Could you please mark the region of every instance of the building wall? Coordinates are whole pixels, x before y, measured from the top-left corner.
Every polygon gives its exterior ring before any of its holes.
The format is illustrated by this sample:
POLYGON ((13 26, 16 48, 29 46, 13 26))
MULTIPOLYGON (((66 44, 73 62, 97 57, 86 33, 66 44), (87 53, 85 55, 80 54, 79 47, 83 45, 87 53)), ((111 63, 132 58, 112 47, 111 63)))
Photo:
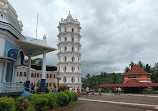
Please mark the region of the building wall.
POLYGON ((150 74, 132 74, 128 75, 124 75, 124 82, 127 82, 128 80, 135 79, 139 81, 140 82, 151 82, 150 74))
MULTIPOLYGON (((31 71, 30 84, 35 86, 35 89, 37 89, 38 84, 41 80, 42 75, 42 71, 40 70, 36 70, 31 68, 31 71)), ((17 68, 16 81, 18 83, 24 83, 25 86, 26 80, 27 70, 27 66, 21 66, 17 68)), ((46 85, 48 85, 49 90, 51 87, 50 83, 51 85, 51 77, 52 71, 46 71, 46 85)), ((53 73, 54 78, 53 76, 53 84, 56 85, 57 85, 56 75, 54 74, 53 73)))

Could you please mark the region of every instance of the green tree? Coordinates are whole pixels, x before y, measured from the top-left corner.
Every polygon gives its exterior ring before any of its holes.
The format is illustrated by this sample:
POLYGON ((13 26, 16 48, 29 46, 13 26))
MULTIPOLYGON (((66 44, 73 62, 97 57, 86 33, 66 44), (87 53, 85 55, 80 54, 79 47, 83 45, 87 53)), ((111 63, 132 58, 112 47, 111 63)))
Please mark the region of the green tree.
POLYGON ((126 66, 124 70, 125 73, 129 71, 130 70, 129 67, 126 66))
POLYGON ((132 60, 129 65, 130 68, 132 68, 134 64, 134 62, 132 60))
POLYGON ((143 62, 139 61, 138 64, 139 66, 143 68, 143 62))

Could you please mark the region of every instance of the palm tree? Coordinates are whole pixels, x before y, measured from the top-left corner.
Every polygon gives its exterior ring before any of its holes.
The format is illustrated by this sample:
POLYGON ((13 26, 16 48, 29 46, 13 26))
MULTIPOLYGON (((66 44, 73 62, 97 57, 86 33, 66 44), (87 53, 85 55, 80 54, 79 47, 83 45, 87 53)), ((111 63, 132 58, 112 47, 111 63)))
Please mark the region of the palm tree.
POLYGON ((129 71, 130 70, 128 66, 126 66, 124 70, 125 72, 125 73, 129 71))
POLYGON ((129 65, 130 68, 132 68, 134 64, 134 62, 132 60, 129 65))

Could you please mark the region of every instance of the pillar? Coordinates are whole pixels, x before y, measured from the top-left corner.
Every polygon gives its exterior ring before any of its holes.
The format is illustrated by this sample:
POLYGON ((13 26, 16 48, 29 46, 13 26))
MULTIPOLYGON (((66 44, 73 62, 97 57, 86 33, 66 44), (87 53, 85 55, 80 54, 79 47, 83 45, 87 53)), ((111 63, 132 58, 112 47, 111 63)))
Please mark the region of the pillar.
POLYGON ((46 80, 45 78, 46 74, 46 51, 43 52, 43 56, 42 69, 42 75, 40 87, 40 92, 45 92, 45 88, 46 80))
POLYGON ((26 91, 30 91, 30 82, 31 70, 31 56, 29 56, 28 59, 28 67, 27 71, 26 84, 26 91))

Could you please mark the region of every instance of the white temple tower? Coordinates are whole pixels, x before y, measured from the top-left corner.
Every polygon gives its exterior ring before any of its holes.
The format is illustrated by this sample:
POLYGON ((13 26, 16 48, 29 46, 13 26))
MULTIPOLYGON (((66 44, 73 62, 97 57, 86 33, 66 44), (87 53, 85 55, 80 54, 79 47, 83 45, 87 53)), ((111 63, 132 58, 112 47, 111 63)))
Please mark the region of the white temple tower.
POLYGON ((80 60, 81 62, 81 48, 80 39, 81 41, 80 31, 81 27, 80 26, 80 22, 77 21, 77 19, 73 19, 70 12, 69 13, 66 19, 63 19, 63 17, 59 23, 59 26, 57 27, 59 31, 58 40, 58 55, 57 53, 58 59, 58 69, 59 75, 61 79, 59 82, 60 82, 60 85, 66 85, 73 88, 76 92, 78 87, 81 89, 81 70, 80 66, 81 68, 80 60))

